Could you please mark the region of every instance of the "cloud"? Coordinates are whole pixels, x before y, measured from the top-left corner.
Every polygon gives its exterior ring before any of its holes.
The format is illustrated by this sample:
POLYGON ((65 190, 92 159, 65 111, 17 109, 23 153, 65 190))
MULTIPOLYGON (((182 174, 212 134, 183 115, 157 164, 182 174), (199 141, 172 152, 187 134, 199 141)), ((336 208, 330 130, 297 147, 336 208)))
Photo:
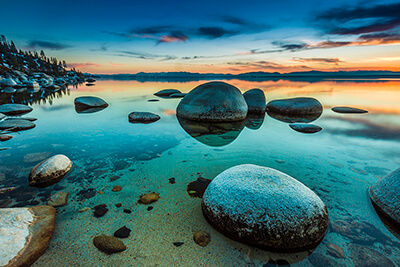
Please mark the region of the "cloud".
POLYGON ((130 30, 130 33, 133 34, 156 34, 168 32, 176 30, 177 29, 173 26, 169 25, 160 25, 160 26, 142 27, 138 27, 130 30))
POLYGON ((172 60, 179 58, 173 55, 162 55, 146 53, 142 52, 128 51, 118 51, 117 54, 114 55, 124 57, 129 57, 141 59, 150 60, 161 60, 159 61, 172 60))
POLYGON ((126 64, 116 63, 110 62, 108 63, 112 66, 123 66, 126 64))
POLYGON ((289 70, 297 70, 301 69, 303 70, 307 69, 307 70, 311 69, 307 66, 303 65, 285 65, 279 64, 275 62, 269 61, 244 62, 239 61, 235 62, 227 62, 226 64, 234 67, 229 69, 236 71, 249 71, 260 70, 264 71, 269 70, 278 70, 282 71, 289 70))
POLYGON ((91 62, 87 62, 85 63, 69 63, 66 65, 70 68, 77 68, 94 67, 100 67, 103 65, 101 64, 91 62))
POLYGON ((179 31, 174 31, 169 34, 170 35, 165 35, 160 38, 157 43, 158 44, 163 43, 180 42, 184 42, 189 39, 188 38, 186 35, 179 31))
POLYGON ((57 43, 55 42, 44 41, 32 40, 28 42, 28 44, 27 48, 30 49, 34 49, 41 48, 53 50, 61 50, 72 47, 71 45, 57 43))
POLYGON ((338 65, 340 63, 344 63, 344 61, 343 61, 338 58, 307 58, 293 57, 292 59, 293 61, 302 62, 309 62, 322 63, 326 63, 338 65))
POLYGON ((229 30, 227 30, 221 27, 201 27, 199 28, 198 29, 198 35, 200 36, 204 36, 211 39, 215 39, 224 36, 229 36, 234 35, 238 33, 237 31, 229 30))

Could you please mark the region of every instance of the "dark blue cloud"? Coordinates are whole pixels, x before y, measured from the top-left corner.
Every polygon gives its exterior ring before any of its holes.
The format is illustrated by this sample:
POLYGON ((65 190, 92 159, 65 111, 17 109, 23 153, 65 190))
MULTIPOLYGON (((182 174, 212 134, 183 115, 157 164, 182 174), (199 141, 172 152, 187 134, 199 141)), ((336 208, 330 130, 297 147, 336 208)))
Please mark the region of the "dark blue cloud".
POLYGON ((42 41, 36 40, 32 40, 28 42, 28 49, 44 49, 57 50, 61 50, 72 47, 71 45, 56 43, 57 42, 42 41))
POLYGON ((230 30, 225 29, 221 27, 202 27, 198 28, 198 33, 197 33, 199 36, 203 36, 208 38, 213 39, 219 38, 223 36, 231 36, 239 33, 238 31, 230 30))

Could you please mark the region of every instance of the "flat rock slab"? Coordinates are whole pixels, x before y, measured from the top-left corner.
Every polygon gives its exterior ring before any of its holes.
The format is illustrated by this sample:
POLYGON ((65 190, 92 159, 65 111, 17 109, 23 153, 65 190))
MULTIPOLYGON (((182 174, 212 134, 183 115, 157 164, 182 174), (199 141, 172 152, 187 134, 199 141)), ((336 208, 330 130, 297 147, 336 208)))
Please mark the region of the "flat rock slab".
POLYGON ((337 113, 352 114, 357 114, 368 113, 368 111, 366 110, 361 109, 352 107, 347 107, 343 106, 341 107, 333 107, 332 110, 333 111, 337 113))
POLYGON ((312 133, 316 133, 322 130, 322 127, 318 126, 318 125, 303 123, 292 123, 288 125, 291 126, 289 127, 298 132, 304 133, 308 133, 308 134, 312 133))
POLYGON ((30 107, 26 105, 22 104, 2 104, 4 105, 0 105, 0 113, 2 113, 5 115, 16 115, 25 114, 31 112, 33 109, 30 107))
POLYGON ((27 120, 16 119, 14 120, 5 120, 0 122, 0 130, 19 131, 21 131, 31 129, 35 127, 36 125, 33 123, 27 120))
POLYGON ((322 114, 323 109, 321 103, 317 99, 306 97, 300 97, 296 98, 284 99, 279 100, 275 100, 271 101, 267 104, 266 109, 271 112, 276 113, 288 115, 299 115, 322 114))
POLYGON ((45 251, 53 234, 55 225, 55 209, 50 206, 36 206, 38 207, 24 208, 10 208, 0 209, 0 241, 1 245, 0 256, 0 266, 29 266, 35 262, 45 251))
POLYGON ((133 112, 129 114, 128 119, 129 117, 129 122, 134 123, 149 123, 154 122, 160 119, 160 116, 156 114, 149 112, 133 112))
POLYGON ((154 95, 164 97, 168 97, 172 94, 181 94, 181 92, 179 90, 175 89, 166 89, 159 91, 155 93, 154 94, 154 95))
POLYGON ((316 247, 321 241, 325 234, 328 227, 328 214, 327 207, 317 195, 303 184, 286 174, 270 168, 247 164, 232 167, 219 174, 208 186, 204 194, 202 204, 203 214, 209 223, 219 231, 234 240, 264 249, 275 251, 288 252, 305 251, 316 247))
POLYGON ((93 109, 94 108, 99 109, 103 109, 107 107, 108 107, 108 103, 102 99, 98 97, 90 96, 82 96, 84 97, 79 97, 75 98, 74 102, 76 111, 79 113, 89 109, 93 109))

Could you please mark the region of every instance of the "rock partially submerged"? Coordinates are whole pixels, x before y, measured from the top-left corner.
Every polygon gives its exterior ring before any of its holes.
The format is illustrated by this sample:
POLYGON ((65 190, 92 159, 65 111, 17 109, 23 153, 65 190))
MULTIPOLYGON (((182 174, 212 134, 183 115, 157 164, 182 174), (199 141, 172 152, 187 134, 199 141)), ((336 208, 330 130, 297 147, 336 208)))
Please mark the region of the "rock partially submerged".
POLYGON ((8 120, 1 121, 0 124, 0 130, 4 130, 15 131, 13 132, 27 130, 34 128, 36 125, 33 123, 27 120, 18 119, 10 120, 6 119, 8 120))
POLYGON ((0 241, 1 245, 0 254, 0 266, 29 266, 35 262, 45 251, 48 247, 49 241, 53 234, 55 225, 55 209, 50 206, 36 206, 38 207, 24 208, 12 208, 0 209, 0 241))
POLYGON ((74 102, 76 111, 79 113, 87 113, 87 111, 92 109, 93 110, 92 112, 101 110, 107 107, 108 107, 108 103, 102 99, 98 97, 90 96, 82 96, 84 97, 79 97, 75 98, 74 102))
POLYGON ((0 142, 8 141, 8 140, 12 139, 12 136, 11 135, 1 134, 0 137, 0 142))
POLYGON ((121 252, 127 249, 125 245, 122 241, 117 238, 113 236, 109 236, 101 235, 100 236, 96 236, 93 240, 93 244, 101 251, 105 253, 110 254, 121 252))
POLYGON ((203 213, 208 222, 219 231, 237 241, 269 250, 290 252, 307 250, 316 247, 321 241, 328 227, 328 214, 326 206, 316 194, 300 182, 285 174, 274 169, 248 164, 231 167, 218 175, 209 185, 203 197, 202 206, 203 213))
POLYGON ((235 121, 244 120, 247 114, 248 108, 245 100, 239 89, 232 85, 222 82, 210 82, 198 86, 192 90, 182 99, 177 108, 177 115, 186 119, 198 121, 221 122, 235 121))
POLYGON ((160 116, 156 114, 149 112, 133 112, 129 114, 128 119, 129 117, 129 122, 134 123, 149 123, 154 122, 160 119, 160 116))
POLYGON ((60 181, 68 172, 72 166, 72 163, 69 158, 64 155, 59 154, 52 157, 43 161, 34 167, 30 173, 29 178, 29 185, 36 187, 41 187, 40 188, 49 186, 54 184, 60 181))
POLYGON ((266 109, 266 99, 263 91, 260 89, 255 88, 247 91, 243 94, 243 96, 248 106, 248 113, 264 113, 266 109))
POLYGON ((307 133, 316 133, 322 130, 322 127, 318 126, 318 125, 303 123, 291 123, 291 124, 288 125, 291 126, 289 127, 298 132, 307 133))
POLYGON ((162 97, 168 97, 172 94, 181 94, 181 92, 179 90, 175 89, 166 89, 159 91, 155 93, 154 94, 154 95, 162 97))
POLYGON ((280 114, 289 115, 308 115, 317 114, 321 115, 323 109, 321 103, 317 99, 306 97, 299 97, 297 98, 283 99, 279 100, 275 100, 271 101, 267 104, 266 109, 271 112, 280 114))
POLYGON ((352 107, 341 106, 339 107, 333 107, 332 110, 333 111, 337 113, 352 114, 357 114, 368 113, 368 111, 366 110, 361 109, 352 107))
POLYGON ((0 113, 2 113, 5 115, 19 115, 28 113, 32 111, 32 108, 26 105, 22 104, 2 104, 4 105, 0 105, 0 113))

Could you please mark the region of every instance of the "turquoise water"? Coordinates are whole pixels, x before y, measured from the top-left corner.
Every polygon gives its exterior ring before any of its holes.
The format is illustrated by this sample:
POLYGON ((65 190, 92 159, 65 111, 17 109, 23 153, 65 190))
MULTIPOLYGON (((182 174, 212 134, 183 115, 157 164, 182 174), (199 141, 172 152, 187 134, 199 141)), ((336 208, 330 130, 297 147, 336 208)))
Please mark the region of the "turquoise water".
POLYGON ((180 100, 157 98, 153 93, 165 88, 175 88, 185 92, 206 81, 179 83, 100 80, 94 86, 88 87, 83 85, 63 91, 44 100, 29 102, 34 110, 25 116, 37 118, 35 129, 12 134, 14 139, 0 143, 0 148, 9 148, 0 152, 0 187, 17 187, 12 191, 0 195, 0 207, 14 207, 46 204, 48 197, 58 191, 70 192, 68 205, 57 209, 56 230, 46 253, 36 262, 34 266, 157 266, 274 266, 270 260, 297 266, 311 266, 332 265, 353 266, 357 259, 351 251, 351 244, 357 244, 367 248, 374 258, 385 257, 400 266, 400 240, 381 221, 370 203, 367 190, 372 184, 400 166, 400 108, 397 103, 400 98, 400 81, 327 81, 319 82, 273 81, 255 82, 234 80, 226 81, 244 91, 254 88, 262 88, 268 100, 308 95, 316 98, 324 105, 324 112, 314 123, 324 128, 321 132, 314 134, 302 134, 291 129, 288 124, 268 116, 241 123, 215 126, 191 125, 177 119, 175 109, 180 100), (322 243, 313 253, 281 254, 267 252, 231 241, 214 230, 202 217, 199 198, 190 198, 186 190, 186 185, 200 177, 212 179, 226 168, 243 163, 250 163, 274 168, 294 177, 316 192, 328 207, 331 226, 322 243), (75 163, 71 172, 56 185, 41 189, 28 187, 28 175, 32 168, 42 160, 56 154, 65 154, 75 163), (91 240, 98 234, 111 234, 124 225, 132 230, 130 237, 123 240, 128 248, 125 252, 112 255, 103 254, 94 247, 91 240), (74 108, 74 97, 88 95, 101 97, 109 103, 109 107, 96 113, 78 114, 74 108), (128 122, 128 114, 134 111, 148 111, 160 114, 161 120, 151 124, 132 124, 128 122), (369 110, 369 114, 336 114, 329 109, 337 105, 349 105, 369 110), (193 242, 193 233, 196 229, 211 232, 212 240, 204 249, 193 242), (152 192, 160 193, 160 200, 152 204, 153 209, 148 211, 146 206, 137 204, 140 195, 152 192), (109 210, 104 217, 94 218, 93 211, 79 212, 84 207, 92 208, 99 204, 106 204, 109 210), (345 258, 337 258, 328 252, 327 243, 333 243, 343 249, 345 258), (117 184, 123 189, 117 193, 110 190, 117 184), (175 247, 172 242, 183 242, 183 246, 175 247), (175 185, 168 182, 173 176, 176 181, 175 185), (132 210, 130 214, 124 213, 123 208, 132 210))

